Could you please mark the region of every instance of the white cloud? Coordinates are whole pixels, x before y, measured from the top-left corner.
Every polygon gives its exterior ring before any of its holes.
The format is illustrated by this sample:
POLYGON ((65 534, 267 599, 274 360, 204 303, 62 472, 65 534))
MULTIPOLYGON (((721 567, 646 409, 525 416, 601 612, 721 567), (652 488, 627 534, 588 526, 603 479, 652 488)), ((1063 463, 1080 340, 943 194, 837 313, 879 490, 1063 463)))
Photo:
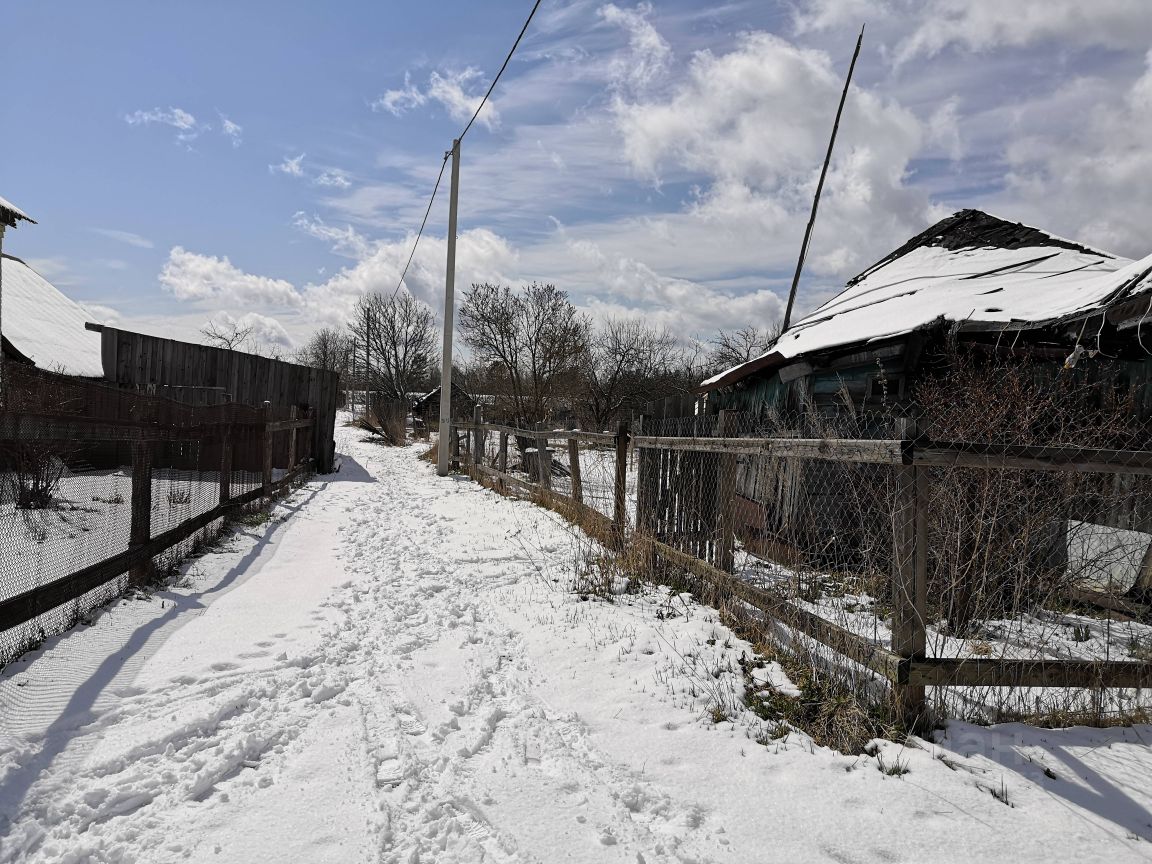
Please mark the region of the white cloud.
POLYGON ((928 121, 927 137, 929 142, 941 148, 953 162, 957 162, 963 158, 965 150, 959 113, 959 101, 957 97, 952 97, 939 106, 932 114, 928 121))
MULTIPOLYGON (((640 174, 658 182, 663 175, 707 178, 690 210, 700 230, 711 224, 768 238, 786 231, 794 249, 799 245, 798 230, 810 204, 842 82, 825 53, 798 47, 768 33, 741 36, 733 50, 720 56, 707 51, 696 53, 685 76, 664 100, 617 102, 615 110, 626 156, 640 174)), ((809 262, 814 271, 841 274, 873 255, 876 246, 921 229, 928 214, 927 196, 905 184, 909 162, 918 154, 924 137, 921 122, 907 109, 868 90, 854 87, 848 100, 822 202, 820 221, 809 262)), ((762 257, 762 267, 786 266, 786 258, 762 257)), ((740 257, 751 264, 748 252, 740 257)))
POLYGON ((238 148, 242 143, 243 127, 230 119, 223 114, 218 112, 221 125, 221 132, 231 141, 233 148, 238 148))
POLYGON ((323 171, 312 180, 313 184, 318 186, 342 189, 347 189, 352 185, 346 174, 338 169, 330 169, 323 171))
POLYGON ((47 257, 45 258, 25 258, 25 263, 37 273, 47 280, 58 286, 67 286, 76 284, 76 278, 69 261, 62 257, 47 257))
POLYGON ((293 158, 286 156, 280 163, 268 166, 270 173, 281 173, 289 176, 300 177, 304 175, 302 164, 306 154, 302 153, 293 158))
POLYGON ((1152 97, 1152 52, 1148 53, 1143 73, 1125 89, 1116 87, 1115 82, 1079 81, 1045 101, 1021 111, 1019 135, 1006 148, 1009 170, 1003 200, 1024 218, 1090 244, 1139 258, 1149 253, 1147 225, 1152 223, 1152 198, 1134 192, 1145 187, 1152 172, 1152 97), (1059 106, 1076 106, 1079 110, 1059 111, 1059 106))
MULTIPOLYGON (((481 71, 471 66, 459 72, 449 72, 431 71, 426 88, 422 90, 411 82, 410 74, 405 72, 405 82, 403 88, 386 91, 384 95, 372 103, 373 110, 386 111, 396 116, 400 116, 407 111, 426 104, 430 99, 445 108, 452 119, 462 122, 469 120, 480 104, 485 89, 481 71)), ((492 99, 488 99, 476 120, 489 129, 495 128, 499 123, 500 117, 492 99)))
POLYGON ((239 350, 255 351, 259 353, 270 353, 268 349, 285 348, 292 348, 295 342, 279 320, 258 313, 248 312, 235 316, 225 310, 212 315, 208 323, 226 332, 237 330, 251 329, 250 339, 253 344, 241 346, 239 350))
POLYGON ((287 281, 247 273, 234 266, 228 258, 197 254, 177 246, 172 248, 158 280, 177 300, 205 304, 245 306, 254 305, 269 307, 293 307, 300 305, 301 299, 293 285, 287 281))
POLYGON ((104 305, 88 303, 81 303, 80 305, 96 323, 112 326, 119 324, 122 318, 121 313, 114 309, 104 305))
POLYGON ((146 125, 159 124, 168 125, 180 131, 188 132, 197 129, 196 117, 179 107, 169 107, 168 109, 156 108, 149 110, 139 110, 125 117, 126 122, 130 125, 146 125))
MULTIPOLYGON (((304 293, 309 313, 328 323, 339 324, 347 321, 359 297, 372 292, 391 292, 395 289, 411 250, 414 237, 413 233, 400 240, 375 243, 357 262, 342 269, 324 282, 306 286, 304 293)), ((487 229, 471 229, 460 233, 457 240, 457 264, 456 283, 460 291, 474 281, 506 281, 516 270, 517 255, 507 239, 487 229)), ((404 288, 438 312, 442 303, 446 270, 446 238, 424 234, 404 281, 404 288)))
POLYGON ((605 22, 622 28, 629 36, 629 53, 618 57, 613 66, 613 73, 620 83, 626 84, 634 90, 642 90, 664 75, 672 58, 671 46, 648 20, 653 8, 650 3, 641 3, 634 9, 624 9, 610 3, 599 8, 596 13, 605 22))
POLYGON ((125 120, 129 125, 138 126, 165 125, 177 130, 176 140, 186 144, 197 138, 202 132, 211 128, 206 124, 199 124, 191 113, 181 108, 171 106, 166 109, 157 107, 149 110, 138 110, 125 116, 125 120))
POLYGON ((915 16, 918 23, 913 33, 899 46, 896 57, 900 63, 918 56, 933 57, 952 44, 973 51, 985 51, 1003 46, 1020 46, 1042 41, 1053 41, 1068 45, 1087 45, 1121 49, 1145 49, 1152 40, 1152 13, 1146 0, 1016 0, 1008 4, 1001 0, 933 0, 915 16))
POLYGON ((125 230, 102 228, 91 228, 90 231, 115 241, 140 248, 148 249, 153 248, 153 242, 139 234, 125 230))
POLYGON ((350 225, 340 228, 328 224, 316 215, 309 216, 301 210, 294 215, 293 225, 312 237, 326 242, 336 254, 357 259, 365 258, 370 252, 371 246, 365 237, 358 232, 350 225))
POLYGON ((405 72, 403 88, 388 90, 370 105, 374 111, 386 111, 396 116, 401 116, 406 110, 425 104, 426 96, 416 86, 411 83, 410 73, 405 72))

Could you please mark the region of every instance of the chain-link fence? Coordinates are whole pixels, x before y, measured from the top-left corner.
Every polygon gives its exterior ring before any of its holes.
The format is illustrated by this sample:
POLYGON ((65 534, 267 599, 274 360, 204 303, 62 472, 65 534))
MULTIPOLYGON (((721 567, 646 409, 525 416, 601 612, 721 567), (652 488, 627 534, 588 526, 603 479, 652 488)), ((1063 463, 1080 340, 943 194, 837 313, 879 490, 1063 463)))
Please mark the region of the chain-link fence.
POLYGON ((1063 403, 1047 416, 1026 403, 1023 391, 996 414, 975 394, 955 393, 918 404, 915 421, 891 410, 875 414, 852 412, 785 421, 769 412, 645 421, 640 445, 639 528, 662 543, 766 591, 783 620, 791 608, 820 619, 793 618, 819 642, 833 642, 929 702, 936 714, 983 720, 1028 717, 1094 719, 1143 716, 1151 700, 1140 688, 1152 683, 1152 608, 1152 476, 1147 426, 1109 405, 1063 403))
POLYGON ((655 562, 699 575, 770 616, 783 638, 813 662, 845 668, 854 682, 889 681, 906 711, 983 720, 1023 717, 1061 722, 1147 716, 1152 678, 1152 468, 1148 426, 1122 404, 1058 381, 1039 386, 1021 373, 1004 372, 991 395, 986 381, 922 390, 915 410, 800 412, 788 417, 770 410, 642 420, 618 436, 463 424, 457 432, 460 459, 485 476, 535 496, 575 500, 608 518, 614 530, 653 544, 655 562))
POLYGON ((297 409, 230 405, 190 405, 10 363, 4 369, 4 401, 0 413, 0 665, 52 635, 68 629, 100 605, 170 567, 217 529, 225 514, 274 494, 300 475, 311 459, 310 419, 297 417, 297 409))

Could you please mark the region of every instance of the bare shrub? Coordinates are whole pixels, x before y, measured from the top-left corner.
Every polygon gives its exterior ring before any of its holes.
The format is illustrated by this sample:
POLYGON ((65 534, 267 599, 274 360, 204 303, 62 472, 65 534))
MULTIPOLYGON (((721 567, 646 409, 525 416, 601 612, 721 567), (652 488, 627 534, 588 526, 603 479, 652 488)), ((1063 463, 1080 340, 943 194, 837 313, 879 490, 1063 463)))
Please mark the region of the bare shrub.
MULTIPOLYGON (((980 621, 1018 615, 1037 606, 1058 604, 1060 596, 1092 585, 1109 589, 1100 572, 1110 568, 1105 558, 1125 557, 1122 546, 1143 536, 1127 529, 1147 530, 1149 513, 1143 503, 1152 487, 1144 477, 1010 469, 943 468, 931 471, 929 515, 929 596, 937 602, 934 615, 947 619, 954 635, 976 635, 980 621)), ((1129 448, 1147 434, 1132 408, 1131 395, 1112 386, 1107 370, 1093 370, 1093 374, 1015 359, 1009 362, 952 349, 947 356, 946 373, 921 382, 914 395, 922 410, 921 430, 932 439, 959 442, 978 452, 983 443, 1071 446, 1088 457, 1097 448, 1129 448)))
POLYGON ((13 442, 6 450, 5 456, 11 467, 6 479, 11 497, 18 509, 35 510, 49 508, 52 504, 66 466, 57 447, 49 442, 13 442))

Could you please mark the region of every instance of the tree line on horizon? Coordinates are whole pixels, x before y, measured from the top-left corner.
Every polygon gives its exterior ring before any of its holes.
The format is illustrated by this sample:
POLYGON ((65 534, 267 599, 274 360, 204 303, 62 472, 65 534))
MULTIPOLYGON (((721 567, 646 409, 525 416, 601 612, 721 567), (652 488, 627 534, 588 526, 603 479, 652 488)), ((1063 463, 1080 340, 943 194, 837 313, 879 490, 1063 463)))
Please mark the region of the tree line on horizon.
MULTIPOLYGON (((499 421, 521 424, 567 420, 587 428, 606 429, 616 419, 656 399, 695 389, 704 378, 763 354, 779 332, 778 324, 717 332, 712 339, 683 342, 667 329, 632 318, 606 316, 597 320, 575 308, 567 293, 552 284, 534 282, 518 288, 485 282, 472 284, 462 295, 457 315, 458 333, 470 356, 453 366, 453 384, 471 395, 492 397, 485 413, 499 421)), ((369 294, 361 298, 347 326, 321 328, 295 353, 294 362, 338 372, 347 390, 372 391, 383 399, 408 401, 439 386, 441 331, 430 308, 407 292, 369 294)))

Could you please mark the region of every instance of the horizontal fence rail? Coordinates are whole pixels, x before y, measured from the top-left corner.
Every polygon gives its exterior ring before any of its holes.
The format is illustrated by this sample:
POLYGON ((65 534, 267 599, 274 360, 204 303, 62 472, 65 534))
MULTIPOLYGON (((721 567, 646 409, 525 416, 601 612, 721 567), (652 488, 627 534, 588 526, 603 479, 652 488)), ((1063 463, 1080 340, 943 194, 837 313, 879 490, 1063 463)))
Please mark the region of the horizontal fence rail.
POLYGON ((312 416, 301 416, 296 406, 194 404, 6 363, 4 400, 0 409, 0 663, 10 660, 51 632, 61 632, 93 608, 154 577, 157 562, 175 563, 200 532, 243 509, 282 494, 316 468, 312 416))
MULTIPOLYGON (((1126 564, 1114 538, 1146 544, 1145 567, 1152 573, 1152 533, 1090 524, 1078 511, 1112 513, 1109 519, 1132 520, 1143 499, 1139 480, 1152 473, 1152 450, 934 440, 918 432, 914 421, 898 418, 887 423, 888 437, 809 437, 749 434, 731 411, 663 424, 670 431, 688 426, 711 435, 660 434, 662 423, 641 417, 638 435, 624 422, 614 434, 483 424, 481 416, 453 424, 452 450, 477 480, 553 507, 595 514, 589 522, 611 542, 624 545, 626 532, 648 560, 681 570, 889 682, 896 706, 910 728, 923 728, 929 715, 926 688, 953 689, 962 699, 987 701, 987 691, 1014 687, 1025 700, 1030 691, 1138 691, 1152 686, 1152 634, 1144 657, 1125 659, 1109 649, 1101 659, 1011 655, 1012 650, 1044 649, 1051 632, 1067 626, 1090 628, 1039 610, 998 624, 965 624, 966 632, 940 633, 929 609, 939 607, 940 597, 929 596, 930 576, 954 551, 939 548, 944 528, 970 532, 972 561, 984 554, 980 543, 999 548, 1020 530, 1024 543, 1077 555, 1077 565, 1108 572, 1126 564), (883 568, 865 567, 884 601, 862 597, 889 610, 875 619, 878 632, 869 636, 829 619, 798 580, 853 579, 854 562, 878 547, 883 568), (1044 497, 1050 495, 1071 502, 1052 538, 1023 523, 1019 529, 978 521, 977 503, 1006 490, 996 513, 1013 511, 1010 495, 1023 495, 1022 513, 1044 497), (1037 634, 1005 637, 1001 656, 930 656, 929 641, 952 651, 991 651, 975 632, 1025 626, 1030 619, 1037 634), (738 571, 737 556, 785 582, 787 592, 753 581, 738 571), (600 477, 589 482, 590 452, 602 453, 600 477), (513 467, 509 446, 517 441, 519 465, 513 467), (939 522, 952 512, 962 529, 939 522), (595 508, 587 505, 599 489, 595 508)), ((1148 617, 1152 609, 1141 600, 1077 586, 1063 586, 1059 596, 1122 616, 1148 617)), ((1005 586, 1055 565, 1030 550, 1002 580, 1005 586)), ((961 554, 957 597, 965 599, 964 578, 984 580, 961 554)), ((981 581, 978 591, 1003 590, 981 581)), ((1131 651, 1143 650, 1137 633, 1131 651)))

